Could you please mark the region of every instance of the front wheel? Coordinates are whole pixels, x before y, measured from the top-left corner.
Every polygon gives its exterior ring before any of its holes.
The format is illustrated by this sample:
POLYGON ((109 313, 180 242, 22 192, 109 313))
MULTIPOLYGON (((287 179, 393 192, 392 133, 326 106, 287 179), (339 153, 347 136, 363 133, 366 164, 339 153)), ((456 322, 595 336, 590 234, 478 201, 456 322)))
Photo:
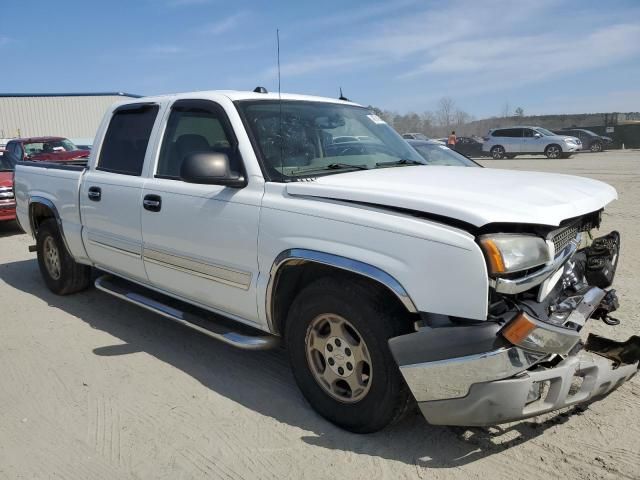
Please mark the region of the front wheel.
POLYGON ((409 325, 397 310, 389 307, 369 284, 357 280, 328 277, 316 281, 307 287, 296 297, 289 312, 285 334, 287 347, 295 379, 304 396, 315 410, 331 422, 352 432, 367 433, 379 430, 400 418, 406 409, 411 396, 388 346, 389 338, 408 332, 409 325))
POLYGON ((490 151, 492 158, 497 160, 502 159, 505 157, 505 151, 504 147, 500 146, 495 146, 490 151))
POLYGON ((561 148, 557 145, 549 145, 545 150, 545 154, 547 158, 551 159, 555 159, 560 158, 562 152, 561 148))
POLYGON ((67 251, 56 221, 50 219, 43 222, 38 228, 36 242, 38 263, 41 274, 48 288, 54 293, 61 295, 65 295, 77 292, 87 288, 90 284, 91 270, 89 266, 78 264, 67 251))
POLYGON ((590 151, 595 153, 597 152, 601 152, 602 150, 602 143, 597 141, 595 142, 593 142, 590 147, 590 151))

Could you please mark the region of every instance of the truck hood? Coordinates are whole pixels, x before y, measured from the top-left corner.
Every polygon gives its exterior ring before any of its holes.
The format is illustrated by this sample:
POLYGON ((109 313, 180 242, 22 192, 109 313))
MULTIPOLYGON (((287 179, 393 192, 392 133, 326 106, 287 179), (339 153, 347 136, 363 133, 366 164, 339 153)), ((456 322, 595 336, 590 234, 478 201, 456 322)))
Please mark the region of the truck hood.
POLYGON ((617 197, 616 189, 597 180, 568 175, 483 168, 438 166, 407 166, 336 174, 316 178, 312 181, 289 183, 286 187, 288 195, 317 197, 407 209, 455 219, 479 227, 491 223, 525 223, 557 226, 563 220, 599 210, 617 197))

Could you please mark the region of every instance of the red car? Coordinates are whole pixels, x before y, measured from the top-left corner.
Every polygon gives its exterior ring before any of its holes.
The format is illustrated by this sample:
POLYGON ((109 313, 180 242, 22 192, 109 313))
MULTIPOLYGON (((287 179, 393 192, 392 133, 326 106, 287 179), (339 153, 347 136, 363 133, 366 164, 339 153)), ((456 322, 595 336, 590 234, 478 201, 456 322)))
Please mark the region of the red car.
POLYGON ((5 147, 7 152, 4 156, 9 155, 18 161, 28 160, 29 161, 48 161, 52 162, 61 161, 66 161, 86 158, 91 154, 89 150, 78 149, 71 141, 63 137, 35 137, 31 138, 18 138, 10 140, 5 147))
POLYGON ((0 222, 14 220, 16 219, 16 205, 13 187, 13 177, 15 166, 15 161, 6 154, 1 156, 0 157, 0 222))

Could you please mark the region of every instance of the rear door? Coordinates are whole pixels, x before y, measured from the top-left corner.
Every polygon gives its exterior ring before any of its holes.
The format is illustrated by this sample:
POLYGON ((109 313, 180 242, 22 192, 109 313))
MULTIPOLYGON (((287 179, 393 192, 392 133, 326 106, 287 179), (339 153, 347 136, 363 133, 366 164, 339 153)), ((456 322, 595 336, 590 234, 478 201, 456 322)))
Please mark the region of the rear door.
MULTIPOLYGON (((230 158, 232 171, 245 172, 236 136, 224 108, 217 101, 200 99, 181 99, 174 102, 169 113, 155 167, 144 189, 143 198, 147 202, 142 212, 142 231, 144 243, 144 263, 150 282, 160 289, 209 308, 253 322, 257 320, 256 285, 258 271, 257 254, 258 223, 264 182, 249 176, 247 187, 237 189, 223 186, 187 183, 180 178, 180 168, 185 157, 191 153, 208 151, 225 153, 230 158)), ((229 102, 228 109, 236 108, 229 102)))
POLYGON ((142 242, 140 214, 142 206, 142 190, 145 179, 144 175, 145 159, 154 127, 158 117, 159 105, 151 103, 139 103, 122 106, 114 111, 99 150, 96 164, 84 175, 80 195, 80 204, 83 227, 82 235, 84 244, 89 257, 97 266, 132 279, 143 281, 147 280, 142 258, 142 242))

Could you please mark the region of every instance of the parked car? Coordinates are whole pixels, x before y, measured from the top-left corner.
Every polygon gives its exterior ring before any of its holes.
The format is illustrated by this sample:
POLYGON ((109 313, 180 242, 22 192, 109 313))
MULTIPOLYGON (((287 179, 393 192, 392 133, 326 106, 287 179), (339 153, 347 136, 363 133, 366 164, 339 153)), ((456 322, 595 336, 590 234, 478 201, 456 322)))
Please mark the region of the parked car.
POLYGON ((608 320, 619 301, 610 287, 620 255, 617 232, 594 239, 604 208, 618 195, 612 186, 588 178, 546 173, 431 165, 394 130, 362 106, 346 101, 296 95, 225 91, 188 93, 128 100, 108 110, 86 167, 28 161, 17 164, 15 180, 19 222, 35 239, 39 270, 50 291, 65 296, 90 286, 93 266, 102 273, 95 282, 96 288, 242 349, 272 348, 284 341, 296 382, 313 408, 335 424, 355 432, 373 432, 401 417, 413 397, 431 424, 482 425, 505 423, 595 399, 617 388, 638 370, 638 336, 624 343, 585 334, 588 318, 608 320), (343 135, 369 138, 361 150, 331 140, 343 135), (584 380, 577 394, 573 386, 575 379, 584 380))
POLYGON ((13 178, 15 167, 15 162, 10 156, 0 155, 0 222, 15 220, 16 216, 16 206, 14 194, 14 189, 13 178))
POLYGON ((559 135, 570 135, 579 138, 581 141, 583 150, 588 150, 592 152, 599 152, 604 150, 609 143, 601 136, 587 129, 573 128, 566 128, 554 132, 559 135))
POLYGON ((427 165, 461 166, 476 167, 480 165, 463 155, 434 140, 406 140, 426 161, 427 165))
POLYGON ((483 143, 482 139, 478 139, 473 137, 466 137, 457 137, 456 145, 455 146, 455 150, 469 157, 477 157, 488 156, 489 153, 483 151, 483 143))
POLYGON ((28 160, 33 161, 64 162, 71 160, 80 160, 88 158, 90 150, 86 150, 80 149, 68 139, 61 137, 33 137, 31 138, 18 138, 10 140, 6 146, 6 150, 18 161, 28 160))
POLYGON ((513 127, 494 129, 490 130, 483 145, 483 151, 490 153, 494 159, 513 158, 520 154, 534 155, 543 154, 551 159, 562 158, 569 158, 571 154, 581 149, 582 145, 579 139, 572 136, 558 135, 542 127, 528 126, 517 126, 513 127))
POLYGON ((421 133, 405 133, 401 136, 405 139, 425 140, 429 139, 425 134, 421 133))

